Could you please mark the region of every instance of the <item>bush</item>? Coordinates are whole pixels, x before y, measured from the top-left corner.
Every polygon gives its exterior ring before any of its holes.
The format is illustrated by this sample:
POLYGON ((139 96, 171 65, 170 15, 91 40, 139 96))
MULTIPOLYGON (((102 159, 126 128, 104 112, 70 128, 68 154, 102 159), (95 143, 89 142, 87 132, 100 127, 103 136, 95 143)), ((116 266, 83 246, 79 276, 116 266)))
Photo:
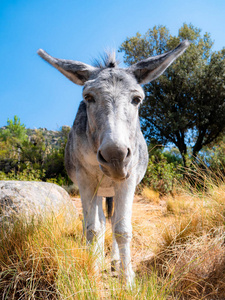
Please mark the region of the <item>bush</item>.
POLYGON ((1 171, 0 172, 0 180, 11 180, 30 181, 41 181, 45 174, 45 170, 36 170, 31 166, 28 162, 26 168, 21 171, 18 171, 12 170, 8 173, 7 174, 1 171))
POLYGON ((225 135, 222 140, 221 140, 216 144, 211 147, 204 148, 202 152, 199 154, 198 158, 200 162, 210 168, 211 171, 221 178, 225 176, 225 155, 224 157, 225 149, 225 135))
POLYGON ((68 133, 70 128, 64 125, 61 130, 57 132, 49 131, 45 129, 34 129, 36 130, 26 129, 25 125, 21 123, 19 118, 15 115, 14 120, 8 120, 6 126, 0 130, 0 180, 17 180, 46 181, 55 183, 61 186, 64 185, 69 185, 72 183, 67 174, 64 164, 64 151, 67 140, 68 133))
POLYGON ((75 196, 73 197, 78 196, 79 196, 79 190, 78 186, 74 185, 76 184, 72 184, 68 186, 64 186, 64 189, 68 192, 70 196, 75 196))
POLYGON ((159 151, 154 154, 150 156, 146 173, 144 178, 142 182, 142 185, 150 187, 154 190, 159 192, 161 195, 166 194, 173 191, 174 186, 175 182, 181 178, 182 178, 182 166, 172 154, 169 155, 165 153, 159 151))

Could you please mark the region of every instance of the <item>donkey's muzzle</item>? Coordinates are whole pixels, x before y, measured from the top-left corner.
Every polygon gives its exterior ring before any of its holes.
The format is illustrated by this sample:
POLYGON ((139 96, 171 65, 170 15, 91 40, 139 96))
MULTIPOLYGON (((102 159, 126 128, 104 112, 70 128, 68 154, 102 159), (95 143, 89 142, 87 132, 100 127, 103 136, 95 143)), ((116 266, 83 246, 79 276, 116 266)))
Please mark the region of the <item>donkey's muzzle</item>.
POLYGON ((131 152, 130 148, 126 147, 121 147, 113 145, 107 145, 100 147, 97 154, 97 158, 100 164, 100 167, 105 174, 110 177, 116 180, 123 180, 129 177, 128 170, 128 166, 131 160, 131 152))

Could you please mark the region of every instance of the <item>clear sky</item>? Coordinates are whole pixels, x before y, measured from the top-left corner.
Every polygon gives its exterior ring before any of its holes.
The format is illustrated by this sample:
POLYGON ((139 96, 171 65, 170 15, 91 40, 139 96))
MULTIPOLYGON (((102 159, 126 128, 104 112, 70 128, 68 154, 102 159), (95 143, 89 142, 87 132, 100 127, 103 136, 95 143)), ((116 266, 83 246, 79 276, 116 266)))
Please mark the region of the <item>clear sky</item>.
MULTIPOLYGON (((74 85, 60 73, 42 60, 36 53, 39 48, 43 48, 53 56, 60 58, 77 60, 91 64, 92 60, 107 49, 113 49, 117 50, 126 37, 134 36, 138 31, 142 34, 155 25, 165 25, 174 36, 183 23, 191 23, 195 26, 201 28, 203 32, 209 32, 214 42, 214 50, 219 50, 225 47, 225 0, 191 0, 187 1, 173 0, 77 0, 0 0, 0 127, 6 125, 7 119, 12 119, 14 115, 18 115, 23 123, 29 128, 45 127, 52 130, 57 130, 63 125, 72 125, 81 97, 82 87, 74 85)), ((117 55, 122 61, 122 53, 117 55)))

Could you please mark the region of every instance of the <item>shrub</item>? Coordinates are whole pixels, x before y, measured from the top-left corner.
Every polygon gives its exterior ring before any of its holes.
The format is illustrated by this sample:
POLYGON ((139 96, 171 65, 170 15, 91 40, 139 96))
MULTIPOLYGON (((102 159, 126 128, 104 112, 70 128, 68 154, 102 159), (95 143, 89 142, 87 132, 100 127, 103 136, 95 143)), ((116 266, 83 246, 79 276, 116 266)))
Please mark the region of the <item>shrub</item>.
POLYGON ((65 190, 69 193, 70 196, 75 196, 73 197, 78 196, 79 196, 79 189, 77 185, 73 184, 72 185, 66 186, 64 186, 65 190))
POLYGON ((142 183, 145 186, 151 187, 153 190, 158 191, 161 195, 166 194, 173 191, 174 186, 175 182, 181 178, 182 178, 181 164, 175 160, 174 162, 169 162, 167 156, 163 152, 159 152, 152 155, 150 156, 146 173, 142 183))
POLYGON ((11 180, 30 181, 41 181, 45 174, 45 170, 35 170, 28 162, 26 165, 26 168, 21 171, 18 171, 12 170, 8 173, 7 174, 1 171, 0 172, 0 180, 11 180))

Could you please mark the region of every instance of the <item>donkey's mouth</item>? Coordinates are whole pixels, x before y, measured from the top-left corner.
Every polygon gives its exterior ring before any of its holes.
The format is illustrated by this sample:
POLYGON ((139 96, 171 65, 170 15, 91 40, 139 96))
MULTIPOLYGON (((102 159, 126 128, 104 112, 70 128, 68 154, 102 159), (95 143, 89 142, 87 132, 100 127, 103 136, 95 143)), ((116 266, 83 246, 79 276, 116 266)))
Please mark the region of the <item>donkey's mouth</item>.
POLYGON ((130 177, 130 172, 127 171, 126 168, 120 168, 122 169, 115 168, 117 169, 111 168, 107 168, 104 166, 103 166, 100 164, 99 166, 101 170, 106 176, 110 178, 114 181, 120 181, 118 182, 124 181, 130 177))

